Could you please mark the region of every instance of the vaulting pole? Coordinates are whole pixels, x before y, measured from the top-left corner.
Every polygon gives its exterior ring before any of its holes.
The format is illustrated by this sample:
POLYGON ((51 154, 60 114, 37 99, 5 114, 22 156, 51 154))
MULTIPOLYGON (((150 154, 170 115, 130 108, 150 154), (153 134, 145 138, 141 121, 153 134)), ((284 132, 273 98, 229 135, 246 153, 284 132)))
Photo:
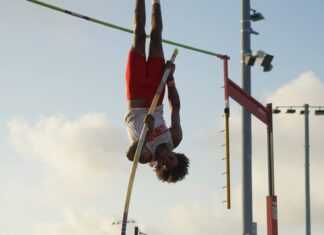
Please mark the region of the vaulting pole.
MULTIPOLYGON (((124 209, 122 225, 121 235, 126 235, 127 220, 128 216, 130 202, 132 190, 134 182, 136 170, 142 150, 146 136, 148 131, 148 127, 146 123, 144 123, 144 125, 140 135, 138 145, 136 149, 135 154, 133 161, 133 164, 129 180, 127 192, 124 209)), ((152 114, 154 113, 159 99, 164 87, 168 77, 170 73, 170 68, 166 69, 164 73, 161 81, 154 97, 148 112, 148 114, 152 114)), ((178 49, 175 49, 172 56, 170 60, 173 64, 178 53, 178 49)))

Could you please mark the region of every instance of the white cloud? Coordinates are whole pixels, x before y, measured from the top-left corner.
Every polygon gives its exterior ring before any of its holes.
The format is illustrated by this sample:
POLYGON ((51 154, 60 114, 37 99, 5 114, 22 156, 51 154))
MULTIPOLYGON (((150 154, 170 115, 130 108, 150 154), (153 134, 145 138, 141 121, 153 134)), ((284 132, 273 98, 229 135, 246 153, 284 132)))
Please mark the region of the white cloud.
MULTIPOLYGON (((118 234, 120 231, 120 226, 111 224, 115 221, 111 216, 104 213, 95 212, 91 211, 78 211, 67 207, 64 211, 63 221, 57 222, 40 223, 35 226, 35 235, 41 235, 45 234, 50 235, 88 235, 90 234, 95 235, 118 234)), ((129 231, 135 229, 131 226, 129 226, 129 231)))
POLYGON ((41 118, 33 127, 25 121, 21 119, 14 119, 9 124, 11 142, 15 150, 24 155, 41 161, 57 173, 66 176, 74 178, 85 178, 91 175, 95 175, 109 172, 114 173, 118 172, 120 165, 120 160, 124 158, 126 139, 125 134, 110 123, 105 115, 94 113, 85 115, 76 121, 67 121, 64 117, 59 115, 43 118, 41 118))
POLYGON ((17 207, 32 208, 37 212, 30 215, 30 225, 35 227, 33 235, 44 234, 55 235, 92 234, 96 235, 107 234, 116 234, 115 227, 110 227, 112 219, 105 214, 93 213, 83 209, 84 207, 97 208, 92 211, 100 209, 115 213, 120 210, 124 198, 120 198, 121 191, 126 187, 121 184, 128 175, 129 162, 125 156, 125 149, 128 144, 125 130, 120 130, 113 125, 104 114, 90 113, 74 121, 70 121, 59 115, 41 118, 33 126, 22 119, 14 119, 8 124, 11 144, 15 150, 30 162, 28 170, 31 177, 20 179, 19 188, 6 191, 17 207), (63 216, 58 214, 65 207, 77 209, 66 209, 63 216), (37 172, 40 178, 35 178, 33 171, 37 172), (36 211, 42 211, 41 215, 36 211))
POLYGON ((238 188, 233 188, 232 208, 231 210, 226 209, 225 204, 221 203, 221 198, 217 194, 212 192, 213 188, 206 196, 208 201, 193 201, 189 204, 181 204, 169 210, 169 214, 167 220, 168 224, 172 224, 172 228, 173 234, 185 234, 189 235, 204 234, 215 234, 215 232, 222 234, 239 234, 241 229, 241 221, 238 213, 241 206, 238 188))
MULTIPOLYGON (((73 209, 70 207, 64 209, 62 219, 58 222, 47 222, 37 223, 34 227, 34 235, 41 235, 45 234, 50 235, 110 235, 120 234, 121 230, 121 219, 116 217, 111 216, 111 214, 96 211, 92 210, 79 210, 73 209)), ((127 224, 127 234, 134 234, 135 226, 139 227, 139 231, 143 232, 147 234, 162 235, 166 235, 166 233, 161 232, 161 229, 154 225, 146 225, 140 224, 136 221, 132 219, 128 219, 136 222, 127 224)))
POLYGON ((316 77, 316 75, 312 72, 305 72, 291 82, 277 89, 274 93, 269 96, 268 100, 275 105, 302 105, 306 103, 313 105, 318 105, 323 104, 323 99, 324 85, 320 79, 316 77))

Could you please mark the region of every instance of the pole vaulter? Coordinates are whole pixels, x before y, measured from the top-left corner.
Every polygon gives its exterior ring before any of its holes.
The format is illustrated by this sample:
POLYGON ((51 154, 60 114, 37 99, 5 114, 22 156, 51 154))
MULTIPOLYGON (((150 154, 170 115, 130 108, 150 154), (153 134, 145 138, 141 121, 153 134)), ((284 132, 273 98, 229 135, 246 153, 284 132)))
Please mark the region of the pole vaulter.
MULTIPOLYGON (((76 17, 101 25, 129 33, 133 34, 135 32, 133 30, 122 27, 100 20, 90 17, 71 11, 37 0, 27 0, 27 1, 50 9, 76 17)), ((129 207, 131 194, 135 176, 137 165, 139 161, 139 157, 141 153, 141 149, 144 147, 142 142, 140 147, 140 143, 136 150, 133 166, 128 186, 127 195, 124 208, 123 220, 122 231, 122 235, 125 235, 126 233, 127 220, 129 207)), ((213 52, 201 49, 180 43, 172 41, 166 39, 162 39, 162 42, 168 44, 183 48, 205 54, 216 57, 223 60, 224 64, 224 73, 225 77, 228 77, 227 63, 230 58, 226 55, 213 52)), ((231 206, 230 179, 230 170, 229 147, 229 134, 228 130, 229 122, 228 123, 229 115, 229 107, 225 109, 227 130, 226 134, 227 144, 226 168, 227 198, 227 207, 229 210, 231 206)), ((149 113, 154 112, 156 105, 157 101, 153 101, 150 108, 149 113)), ((141 134, 140 139, 146 136, 147 132, 147 127, 144 126, 141 134)), ((174 60, 177 54, 177 50, 175 50, 171 60, 174 60)), ((165 82, 162 78, 161 83, 159 87, 164 86, 165 82)), ((163 78, 170 72, 166 70, 163 78)), ((155 96, 159 96, 160 91, 157 91, 155 96)), ((148 38, 151 36, 147 35, 145 36, 148 38)), ((158 101, 158 98, 153 98, 158 101)))
POLYGON ((265 107, 236 84, 231 80, 229 78, 227 73, 228 67, 227 61, 225 58, 224 63, 224 83, 225 105, 225 120, 227 152, 226 155, 229 160, 229 126, 228 121, 230 112, 229 107, 229 97, 233 98, 237 102, 244 108, 256 117, 265 124, 267 125, 267 134, 268 156, 268 172, 269 194, 267 197, 267 235, 278 235, 277 208, 277 196, 275 196, 274 173, 274 164, 273 141, 273 134, 272 111, 272 103, 269 104, 265 107))
MULTIPOLYGON (((126 235, 126 230, 128 214, 131 195, 135 177, 135 175, 137 167, 143 147, 145 139, 149 129, 146 123, 145 122, 139 138, 139 142, 137 146, 133 162, 131 173, 129 180, 126 199, 125 202, 123 217, 121 235, 126 235)), ((154 113, 161 94, 170 73, 170 69, 168 68, 167 68, 164 73, 161 81, 154 97, 149 109, 148 114, 152 114, 154 113)), ((173 64, 178 53, 178 49, 175 49, 172 56, 170 60, 172 64, 173 64)))

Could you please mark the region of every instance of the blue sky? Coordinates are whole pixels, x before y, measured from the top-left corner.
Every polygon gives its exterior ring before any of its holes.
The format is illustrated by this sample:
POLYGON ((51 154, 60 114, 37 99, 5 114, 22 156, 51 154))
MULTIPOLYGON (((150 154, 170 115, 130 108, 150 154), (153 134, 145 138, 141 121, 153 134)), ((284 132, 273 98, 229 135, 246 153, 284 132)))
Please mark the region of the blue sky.
MULTIPOLYGON (((0 50, 0 161, 0 234, 13 235, 32 235, 119 234, 120 227, 111 223, 121 218, 131 164, 124 156, 129 145, 123 119, 126 111, 124 76, 126 59, 132 38, 131 34, 112 29, 76 18, 24 1, 13 0, 9 1, 1 0, 0 24, 2 31, 0 50)), ((184 234, 189 235, 221 233, 226 234, 242 234, 241 163, 241 108, 231 100, 231 132, 233 209, 227 211, 222 201, 227 197, 222 187, 225 183, 223 157, 225 153, 221 146, 224 142, 222 113, 224 108, 222 63, 219 59, 180 48, 176 63, 176 82, 182 101, 181 118, 185 138, 177 150, 186 153, 191 160, 190 174, 183 182, 173 185, 159 183, 149 166, 142 165, 138 168, 130 210, 130 218, 134 219, 143 232, 149 235, 184 234)), ((255 65, 252 69, 252 94, 263 104, 271 102, 275 105, 324 105, 323 28, 318 26, 324 21, 322 1, 259 1, 253 0, 250 7, 262 12, 266 19, 251 25, 260 35, 251 37, 253 52, 263 50, 275 56, 271 73, 263 73, 261 66, 255 65)), ((240 85, 240 14, 241 10, 240 1, 161 1, 164 20, 164 38, 230 56, 229 73, 232 80, 240 85)), ((281 114, 274 117, 276 193, 278 197, 279 233, 290 235, 304 234, 304 137, 302 116, 281 114)), ((311 155, 312 230, 314 235, 320 235, 323 230, 324 209, 323 170, 323 118, 310 115, 311 155)), ((266 129, 258 120, 253 119, 253 216, 258 225, 258 234, 266 234, 265 200, 267 193, 266 129)), ((128 28, 132 28, 133 1, 91 0, 68 1, 58 0, 47 0, 48 3, 128 28)), ((165 44, 165 54, 168 58, 175 47, 165 44)), ((146 1, 148 18, 150 13, 150 1, 146 1)), ((169 112, 166 104, 166 118, 169 123, 169 112)))

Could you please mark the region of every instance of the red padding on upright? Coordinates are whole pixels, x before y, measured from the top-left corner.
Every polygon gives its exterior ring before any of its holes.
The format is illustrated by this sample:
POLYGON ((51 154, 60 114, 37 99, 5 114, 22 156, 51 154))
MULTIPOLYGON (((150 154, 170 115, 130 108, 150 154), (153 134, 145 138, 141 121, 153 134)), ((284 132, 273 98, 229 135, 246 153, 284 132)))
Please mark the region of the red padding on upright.
POLYGON ((277 197, 275 196, 267 196, 267 229, 268 235, 278 235, 278 229, 277 212, 277 197))

